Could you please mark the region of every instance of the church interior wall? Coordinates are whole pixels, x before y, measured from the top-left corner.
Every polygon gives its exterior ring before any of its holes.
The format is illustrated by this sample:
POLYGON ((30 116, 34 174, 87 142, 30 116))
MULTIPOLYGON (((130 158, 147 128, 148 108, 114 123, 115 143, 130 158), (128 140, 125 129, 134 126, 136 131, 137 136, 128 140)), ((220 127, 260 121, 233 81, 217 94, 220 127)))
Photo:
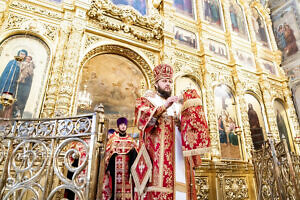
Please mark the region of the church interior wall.
MULTIPOLYGON (((56 53, 56 60, 53 61, 54 68, 51 72, 53 79, 49 79, 44 103, 45 107, 42 112, 42 116, 47 116, 44 111, 47 110, 47 106, 52 105, 50 116, 54 115, 55 110, 65 110, 65 112, 70 114, 74 111, 68 107, 69 103, 75 105, 77 86, 71 82, 78 83, 80 69, 77 64, 81 62, 81 56, 95 47, 109 42, 126 45, 140 52, 152 67, 162 59, 174 65, 176 73, 190 71, 194 72, 195 70, 201 74, 206 71, 219 71, 226 78, 231 79, 232 71, 236 70, 234 66, 236 56, 233 55, 233 48, 237 48, 241 42, 244 52, 254 52, 254 62, 259 66, 264 65, 264 61, 257 58, 258 57, 270 62, 273 54, 277 58, 277 52, 263 48, 259 43, 246 43, 233 39, 236 37, 229 34, 228 27, 231 27, 228 13, 223 10, 228 7, 228 2, 223 1, 218 4, 222 8, 220 13, 221 18, 220 24, 223 24, 221 29, 216 28, 218 25, 208 21, 201 21, 204 15, 202 5, 196 5, 200 10, 199 14, 192 20, 178 14, 180 19, 170 24, 174 27, 178 27, 178 32, 184 34, 194 33, 195 47, 187 45, 185 41, 181 41, 175 38, 174 33, 168 33, 173 39, 166 37, 165 45, 163 43, 163 56, 159 50, 160 43, 151 41, 143 44, 141 49, 139 41, 129 36, 125 36, 120 33, 109 34, 111 30, 102 30, 93 22, 84 22, 82 13, 76 11, 75 16, 78 15, 72 23, 70 20, 70 12, 66 12, 66 20, 59 25, 59 21, 65 17, 60 13, 60 9, 48 13, 48 17, 53 17, 46 22, 34 20, 29 21, 20 15, 20 7, 27 5, 26 15, 35 15, 30 13, 30 9, 33 4, 23 4, 20 2, 15 2, 9 7, 16 8, 16 13, 15 11, 4 13, 9 16, 2 27, 6 29, 19 29, 18 31, 25 29, 42 34, 47 42, 51 41, 53 48, 57 45, 53 55, 56 53), (63 86, 59 89, 57 84, 51 82, 58 81, 59 77, 63 86), (224 66, 213 69, 210 65, 215 66, 214 62, 224 66), (59 90, 58 96, 54 97, 52 85, 54 89, 59 90), (71 73, 75 68, 78 72, 73 78, 71 73), (55 75, 56 68, 64 73, 55 75), (59 38, 63 39, 64 43, 59 43, 59 38), (70 82, 62 78, 70 77, 70 82), (202 70, 196 70, 200 64, 202 70), (202 29, 200 31, 198 26, 199 22, 202 29), (212 49, 218 48, 218 52, 212 49), (68 95, 62 93, 67 91, 68 95), (14 18, 18 19, 17 24, 14 18), (81 42, 78 43, 79 36, 81 42), (66 54, 63 58, 62 54, 66 54)), ((267 13, 261 5, 253 3, 245 9, 248 27, 250 34, 250 41, 255 41, 255 35, 249 17, 250 8, 254 7, 258 9, 260 14, 267 18, 267 39, 272 42, 272 38, 268 28, 270 23, 267 13)), ((275 69, 275 74, 267 75, 279 81, 277 74, 282 74, 276 60, 273 64, 275 69)), ((175 8, 171 8, 171 12, 175 12, 175 8)), ((243 1, 241 5, 247 5, 243 1)), ((250 53, 249 59, 253 58, 250 53)), ((268 71, 262 70, 263 73, 268 71)), ((46 17, 42 17, 44 21, 46 17)), ((169 6, 166 2, 166 7, 169 6)))
MULTIPOLYGON (((281 65, 289 79, 289 86, 293 92, 297 89, 297 83, 300 78, 299 51, 300 39, 300 35, 299 6, 299 1, 293 0, 287 1, 270 1, 269 6, 270 4, 271 16, 273 24, 273 29, 277 44, 282 53, 282 63, 281 65)), ((293 99, 296 109, 298 116, 298 121, 300 121, 299 112, 300 114, 299 106, 297 103, 297 96, 293 93, 293 99)))
MULTIPOLYGON (((110 54, 122 56, 133 62, 142 73, 146 81, 143 91, 153 87, 153 79, 152 70, 158 63, 167 63, 173 66, 175 78, 186 77, 198 84, 210 131, 212 150, 206 157, 206 161, 239 162, 251 162, 251 152, 253 148, 248 114, 248 104, 245 94, 252 95, 257 101, 261 108, 262 115, 260 119, 264 126, 263 134, 265 139, 271 137, 280 140, 274 107, 274 100, 281 98, 286 112, 286 121, 289 128, 294 151, 300 153, 300 129, 296 113, 288 86, 288 81, 281 67, 281 53, 278 49, 272 29, 272 23, 268 9, 257 1, 251 3, 246 0, 235 1, 241 6, 240 19, 244 24, 244 37, 237 29, 242 27, 232 25, 230 11, 231 4, 229 0, 214 1, 219 10, 219 15, 214 17, 204 10, 204 1, 193 1, 193 13, 188 9, 181 13, 171 0, 162 1, 157 8, 149 1, 150 13, 155 21, 147 21, 144 25, 143 16, 131 8, 128 15, 119 7, 115 7, 117 14, 104 7, 91 8, 91 2, 85 1, 70 1, 47 2, 49 1, 13 1, 7 6, 7 2, 1 1, 0 11, 2 15, 0 40, 4 42, 6 37, 18 34, 33 35, 39 38, 49 46, 50 64, 47 68, 42 85, 43 91, 38 99, 40 104, 39 108, 36 112, 35 117, 47 117, 76 115, 78 110, 79 94, 83 89, 81 80, 84 66, 91 60, 99 55, 110 54), (234 116, 239 139, 240 158, 222 157, 222 147, 228 147, 220 143, 218 118, 223 103, 219 100, 217 108, 215 90, 220 85, 226 86, 230 91, 231 107, 235 110, 229 113, 234 116), (254 18, 253 8, 257 14, 254 18), (262 20, 259 25, 257 20, 262 20), (163 27, 162 21, 166 22, 163 27)), ((245 184, 252 185, 253 177, 253 171, 247 171, 248 175, 243 177, 245 184)), ((105 5, 114 6, 108 0, 96 1, 94 6, 105 5)), ((220 185, 224 177, 218 177, 214 175, 207 175, 215 178, 220 185)), ((237 172, 234 176, 227 174, 228 177, 235 178, 242 176, 243 172, 237 172)), ((248 190, 250 196, 255 197, 255 187, 248 190)), ((298 88, 294 94, 298 95, 298 88)))

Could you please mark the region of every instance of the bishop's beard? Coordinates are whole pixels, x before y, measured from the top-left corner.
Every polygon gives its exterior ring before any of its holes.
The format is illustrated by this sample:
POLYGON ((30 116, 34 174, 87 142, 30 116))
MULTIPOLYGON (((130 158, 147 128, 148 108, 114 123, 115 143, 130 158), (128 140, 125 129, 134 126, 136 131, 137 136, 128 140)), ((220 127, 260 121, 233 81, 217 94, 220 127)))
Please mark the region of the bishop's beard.
POLYGON ((158 85, 157 89, 157 93, 158 91, 159 95, 165 99, 166 99, 171 96, 171 91, 166 91, 160 87, 158 85))

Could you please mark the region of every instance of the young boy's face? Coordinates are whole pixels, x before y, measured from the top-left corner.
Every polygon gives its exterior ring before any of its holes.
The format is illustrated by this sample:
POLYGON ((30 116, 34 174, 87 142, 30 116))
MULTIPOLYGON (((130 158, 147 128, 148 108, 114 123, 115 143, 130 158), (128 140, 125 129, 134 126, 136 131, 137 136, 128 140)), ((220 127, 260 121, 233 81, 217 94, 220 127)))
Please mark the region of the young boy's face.
POLYGON ((33 59, 29 56, 26 56, 25 59, 26 62, 29 62, 33 59))

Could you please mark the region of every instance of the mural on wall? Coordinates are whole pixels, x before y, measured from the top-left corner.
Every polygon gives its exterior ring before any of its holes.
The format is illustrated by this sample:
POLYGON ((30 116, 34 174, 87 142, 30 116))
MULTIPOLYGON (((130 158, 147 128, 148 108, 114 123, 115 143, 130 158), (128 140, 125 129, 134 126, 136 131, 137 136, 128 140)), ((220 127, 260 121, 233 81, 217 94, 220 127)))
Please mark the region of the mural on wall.
POLYGON ((260 0, 260 2, 263 6, 264 8, 266 6, 267 2, 268 1, 270 0, 260 0))
POLYGON ((110 120, 112 126, 115 127, 117 117, 125 116, 129 119, 128 126, 132 126, 134 117, 134 109, 136 98, 141 96, 142 89, 146 88, 146 81, 142 72, 135 64, 126 58, 115 54, 101 54, 90 59, 84 66, 82 70, 82 74, 77 101, 77 113, 80 114, 89 112, 93 112, 95 106, 101 103, 104 105, 105 113, 110 120), (89 107, 81 105, 80 94, 84 93, 84 92, 90 96, 90 105, 89 107))
POLYGON ((252 53, 245 52, 238 49, 234 49, 234 54, 237 65, 238 64, 248 69, 250 69, 255 70, 256 69, 255 64, 254 58, 252 53))
POLYGON ((285 71, 287 75, 290 79, 292 81, 293 81, 300 77, 300 68, 296 68, 298 67, 294 68, 293 68, 289 70, 285 70, 285 71))
POLYGON ((138 11, 143 15, 146 15, 147 13, 147 0, 110 0, 116 5, 123 5, 130 6, 137 10, 138 11))
POLYGON ((38 109, 42 102, 42 91, 45 84, 45 77, 50 55, 50 51, 47 45, 41 40, 33 36, 27 35, 17 35, 15 36, 11 36, 1 43, 0 48, 0 59, 2 64, 0 66, 0 91, 1 99, 13 99, 12 104, 8 105, 0 104, 0 117, 8 118, 15 117, 24 117, 28 118, 33 117, 38 117, 38 109), (35 75, 39 73, 39 76, 35 75))
POLYGON ((220 3, 218 0, 203 0, 203 7, 204 19, 210 23, 211 24, 219 28, 222 28, 223 30, 223 26, 222 13, 220 3))
POLYGON ((235 131, 238 126, 236 115, 236 106, 235 101, 233 95, 231 91, 228 87, 224 85, 220 85, 215 88, 215 108, 217 115, 217 120, 219 136, 221 149, 221 157, 225 159, 241 159, 240 150, 240 144, 239 137, 235 131))
POLYGON ((283 58, 285 58, 294 54, 298 52, 298 46, 296 41, 300 39, 300 36, 299 21, 296 20, 300 17, 298 13, 296 8, 296 4, 293 2, 285 6, 279 10, 272 14, 273 28, 275 37, 278 47, 282 52, 283 58))
POLYGON ((293 98, 294 100, 295 107, 298 115, 298 120, 300 120, 300 84, 299 84, 294 91, 295 91, 293 95, 295 97, 293 98))
POLYGON ((231 26, 233 31, 237 33, 238 33, 238 35, 248 40, 248 36, 247 27, 245 22, 245 18, 243 10, 240 4, 235 0, 231 0, 230 4, 229 13, 230 11, 231 26))
POLYGON ((261 149, 261 145, 262 145, 264 141, 264 137, 263 133, 265 133, 265 125, 263 116, 262 111, 261 105, 258 101, 253 95, 249 94, 245 94, 245 99, 247 103, 248 107, 248 117, 249 121, 250 129, 253 145, 255 150, 261 149))
POLYGON ((261 43, 262 43, 263 46, 270 48, 266 26, 263 18, 259 13, 256 8, 252 8, 252 20, 256 37, 257 41, 261 43))
POLYGON ((196 34, 194 33, 175 26, 174 28, 175 38, 177 40, 181 43, 188 46, 193 48, 197 48, 197 41, 196 34))
POLYGON ((49 0, 50 2, 61 3, 64 1, 62 0, 49 0))
POLYGON ((192 0, 174 0, 174 5, 176 9, 176 11, 187 16, 194 18, 194 7, 193 9, 194 1, 192 0))
POLYGON ((264 72, 265 70, 268 74, 269 73, 273 75, 276 75, 277 73, 276 74, 276 69, 274 65, 275 64, 271 62, 266 60, 261 60, 262 65, 264 69, 264 72))
POLYGON ((270 9, 273 10, 281 6, 290 0, 269 0, 269 4, 268 4, 270 9))
POLYGON ((274 103, 274 110, 275 112, 277 125, 279 133, 280 138, 281 140, 284 136, 286 138, 289 150, 291 150, 291 137, 290 139, 291 134, 287 117, 285 109, 283 105, 280 100, 275 100, 274 103))
POLYGON ((225 44, 215 41, 211 40, 209 40, 209 51, 213 53, 215 55, 223 58, 228 59, 227 49, 225 44))

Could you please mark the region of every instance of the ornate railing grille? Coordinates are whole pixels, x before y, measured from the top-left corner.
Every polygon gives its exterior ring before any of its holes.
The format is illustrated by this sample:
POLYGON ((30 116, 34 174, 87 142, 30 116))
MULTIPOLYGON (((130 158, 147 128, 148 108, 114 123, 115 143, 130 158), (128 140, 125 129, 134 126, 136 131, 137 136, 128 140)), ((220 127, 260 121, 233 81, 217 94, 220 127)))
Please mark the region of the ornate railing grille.
POLYGON ((263 146, 261 150, 253 152, 253 162, 256 176, 258 191, 258 199, 263 200, 271 200, 275 199, 282 200, 293 200, 300 199, 300 193, 299 182, 300 178, 299 167, 300 156, 289 152, 287 144, 285 138, 284 140, 275 145, 273 140, 268 140, 263 146))
POLYGON ((99 164, 99 155, 100 137, 103 123, 99 125, 99 113, 68 118, 25 120, 0 120, 0 127, 0 199, 26 199, 41 200, 60 199, 64 198, 66 190, 72 191, 76 195, 76 199, 80 199, 84 200, 95 199, 97 187, 97 183, 99 164))

